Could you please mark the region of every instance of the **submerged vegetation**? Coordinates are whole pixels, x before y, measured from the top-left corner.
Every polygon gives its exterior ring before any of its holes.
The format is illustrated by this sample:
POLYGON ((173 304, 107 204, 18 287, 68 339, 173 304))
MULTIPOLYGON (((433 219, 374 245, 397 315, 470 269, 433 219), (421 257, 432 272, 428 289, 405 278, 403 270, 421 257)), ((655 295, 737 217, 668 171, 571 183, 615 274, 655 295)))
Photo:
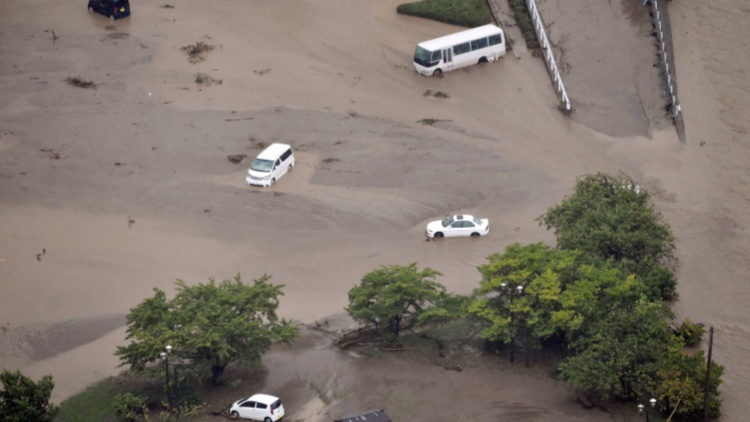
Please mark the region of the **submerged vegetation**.
MULTIPOLYGON (((397 12, 403 14, 471 28, 494 22, 494 18, 486 0, 468 0, 464 1, 452 0, 421 0, 423 1, 402 4, 397 7, 397 12)), ((538 50, 540 46, 525 0, 507 0, 508 5, 513 12, 514 18, 525 40, 527 48, 531 50, 538 50)))
POLYGON ((491 23, 493 19, 491 12, 485 0, 424 0, 418 2, 402 4, 397 7, 397 12, 402 14, 426 18, 445 23, 467 27, 475 27, 491 23))

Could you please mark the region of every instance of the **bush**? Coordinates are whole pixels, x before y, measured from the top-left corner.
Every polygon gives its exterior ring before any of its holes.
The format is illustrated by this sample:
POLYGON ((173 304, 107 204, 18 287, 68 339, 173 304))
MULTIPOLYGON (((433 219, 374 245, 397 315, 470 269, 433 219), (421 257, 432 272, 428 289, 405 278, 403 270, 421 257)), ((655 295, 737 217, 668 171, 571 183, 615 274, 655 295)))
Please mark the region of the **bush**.
POLYGON ((425 0, 418 2, 402 4, 397 7, 397 12, 402 14, 430 19, 437 21, 471 28, 487 24, 492 21, 492 14, 485 0, 425 0))
POLYGON ((4 422, 22 422, 26 421, 45 422, 52 421, 58 412, 58 407, 50 402, 51 393, 54 387, 54 383, 51 375, 44 376, 37 382, 17 371, 12 372, 4 368, 0 374, 0 419, 4 422))
POLYGON ((119 394, 114 397, 112 402, 115 413, 123 419, 129 421, 134 421, 138 419, 140 415, 142 415, 147 407, 147 398, 138 394, 134 394, 130 392, 127 392, 123 394, 119 394))
POLYGON ((689 318, 686 318, 683 322, 675 331, 675 335, 683 340, 686 346, 694 346, 698 344, 702 339, 703 334, 705 333, 705 329, 703 324, 699 323, 696 324, 691 322, 689 318))
POLYGON ((534 25, 528 11, 525 0, 508 0, 508 4, 513 11, 514 17, 525 40, 527 48, 530 50, 538 50, 540 46, 534 27, 534 25))

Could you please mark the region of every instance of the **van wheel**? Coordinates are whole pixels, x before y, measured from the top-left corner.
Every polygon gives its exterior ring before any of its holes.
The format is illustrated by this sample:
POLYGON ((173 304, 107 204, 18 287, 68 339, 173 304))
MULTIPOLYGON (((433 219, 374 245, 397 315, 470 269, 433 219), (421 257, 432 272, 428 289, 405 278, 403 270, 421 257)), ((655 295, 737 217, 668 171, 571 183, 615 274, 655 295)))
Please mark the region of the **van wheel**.
POLYGON ((268 417, 267 416, 264 420, 264 422, 272 422, 272 419, 268 417))
POLYGON ((113 15, 108 16, 111 18, 109 19, 113 21, 115 20, 115 16, 113 15))
POLYGON ((433 76, 439 77, 442 76, 442 70, 438 68, 439 69, 437 69, 433 72, 433 76))
POLYGON ((276 180, 277 179, 273 178, 271 180, 271 185, 275 184, 276 180))
POLYGON ((236 419, 240 416, 239 415, 237 411, 232 411, 230 417, 231 415, 231 419, 236 419))
POLYGON ((291 163, 288 167, 288 171, 291 171, 293 169, 294 165, 292 164, 291 163))
POLYGON ((93 12, 93 7, 89 6, 88 5, 88 10, 89 12, 93 12))

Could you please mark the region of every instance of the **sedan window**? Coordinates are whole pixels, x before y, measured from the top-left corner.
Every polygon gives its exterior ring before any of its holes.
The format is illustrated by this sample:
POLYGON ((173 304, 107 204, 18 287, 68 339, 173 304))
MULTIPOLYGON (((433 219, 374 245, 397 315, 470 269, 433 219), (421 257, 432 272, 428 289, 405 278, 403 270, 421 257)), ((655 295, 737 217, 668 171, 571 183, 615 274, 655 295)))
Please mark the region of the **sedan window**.
POLYGON ((442 225, 443 227, 447 227, 453 223, 454 219, 453 217, 448 217, 450 218, 447 218, 442 221, 442 225))

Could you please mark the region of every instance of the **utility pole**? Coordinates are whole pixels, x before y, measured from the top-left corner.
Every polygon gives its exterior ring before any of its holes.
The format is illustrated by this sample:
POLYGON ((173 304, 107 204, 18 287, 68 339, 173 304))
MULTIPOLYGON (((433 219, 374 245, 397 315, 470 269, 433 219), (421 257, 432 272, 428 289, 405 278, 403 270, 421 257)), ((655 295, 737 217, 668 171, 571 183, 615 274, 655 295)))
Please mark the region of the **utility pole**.
POLYGON ((712 353, 713 339, 714 328, 710 326, 709 333, 709 341, 708 346, 707 365, 706 376, 704 396, 704 410, 703 419, 706 420, 708 416, 709 404, 710 381, 711 379, 712 357, 712 353))

